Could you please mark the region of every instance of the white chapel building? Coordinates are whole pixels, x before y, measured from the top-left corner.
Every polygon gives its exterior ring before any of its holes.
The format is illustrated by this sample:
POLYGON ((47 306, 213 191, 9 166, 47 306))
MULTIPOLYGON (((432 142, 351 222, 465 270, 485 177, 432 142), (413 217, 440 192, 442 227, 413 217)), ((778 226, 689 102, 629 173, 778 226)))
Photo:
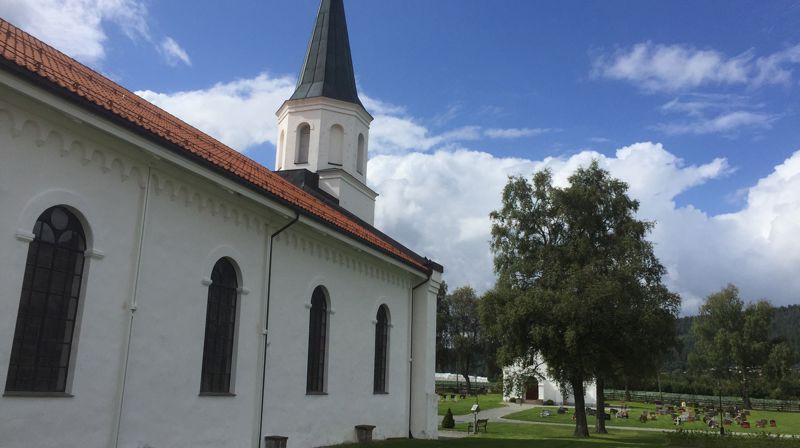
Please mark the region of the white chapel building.
POLYGON ((264 447, 265 437, 286 436, 290 448, 323 446, 356 440, 355 425, 374 425, 373 438, 436 438, 437 414, 434 387, 436 295, 444 268, 391 239, 373 226, 376 193, 367 186, 370 115, 358 98, 342 0, 322 0, 296 91, 278 111, 277 171, 269 170, 0 18, 0 337, 0 448, 161 448, 264 447))
MULTIPOLYGON (((575 405, 575 395, 569 391, 564 397, 558 382, 548 374, 548 366, 538 354, 533 365, 528 365, 521 359, 510 365, 503 367, 503 400, 508 403, 512 399, 533 402, 545 403, 551 401, 556 405, 575 405), (529 384, 519 384, 521 379, 530 378, 529 384)), ((596 382, 584 383, 584 401, 586 406, 595 406, 597 402, 596 382)))

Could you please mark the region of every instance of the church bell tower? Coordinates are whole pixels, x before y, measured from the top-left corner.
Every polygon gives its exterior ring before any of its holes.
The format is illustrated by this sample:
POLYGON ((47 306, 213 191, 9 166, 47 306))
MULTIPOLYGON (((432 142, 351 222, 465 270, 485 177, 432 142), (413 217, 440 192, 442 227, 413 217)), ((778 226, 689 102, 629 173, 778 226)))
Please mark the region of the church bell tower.
POLYGON ((318 188, 336 199, 341 207, 370 224, 374 222, 374 205, 377 194, 367 186, 367 172, 369 128, 373 118, 362 105, 357 92, 347 29, 343 0, 322 0, 295 92, 277 111, 279 136, 277 145, 276 168, 279 173, 307 170, 318 175, 318 188))

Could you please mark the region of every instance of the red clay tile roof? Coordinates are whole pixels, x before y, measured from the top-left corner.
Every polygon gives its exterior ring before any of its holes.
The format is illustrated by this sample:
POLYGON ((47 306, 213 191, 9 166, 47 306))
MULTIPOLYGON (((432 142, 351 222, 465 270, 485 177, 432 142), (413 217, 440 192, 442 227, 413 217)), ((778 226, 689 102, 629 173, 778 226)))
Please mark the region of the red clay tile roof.
POLYGON ((285 180, 268 169, 147 101, 4 20, 0 18, 0 65, 27 77, 82 105, 114 118, 119 122, 160 141, 177 147, 182 154, 193 159, 202 158, 208 165, 222 170, 240 182, 288 205, 296 210, 356 239, 366 243, 416 269, 426 272, 440 267, 381 235, 375 229, 355 221, 339 211, 285 180))

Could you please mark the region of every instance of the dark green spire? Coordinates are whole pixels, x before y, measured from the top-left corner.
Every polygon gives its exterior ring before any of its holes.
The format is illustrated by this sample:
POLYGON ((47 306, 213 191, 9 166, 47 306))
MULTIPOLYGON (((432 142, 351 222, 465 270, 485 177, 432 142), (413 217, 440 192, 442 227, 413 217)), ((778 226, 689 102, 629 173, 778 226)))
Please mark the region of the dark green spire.
POLYGON ((325 97, 362 105, 358 96, 356 86, 344 9, 343 0, 322 0, 316 21, 296 90, 290 100, 318 97, 325 97))

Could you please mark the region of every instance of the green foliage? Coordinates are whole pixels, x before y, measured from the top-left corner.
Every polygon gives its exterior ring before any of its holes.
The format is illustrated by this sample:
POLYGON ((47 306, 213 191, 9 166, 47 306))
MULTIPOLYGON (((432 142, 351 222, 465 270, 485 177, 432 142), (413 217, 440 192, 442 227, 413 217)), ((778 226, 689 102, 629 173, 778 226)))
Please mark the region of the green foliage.
POLYGON ((442 427, 447 429, 451 429, 455 427, 455 422, 452 411, 448 407, 448 409, 442 421, 442 427))
POLYGON ((450 294, 444 295, 437 311, 437 329, 440 339, 436 346, 443 344, 442 350, 448 362, 445 366, 455 366, 457 372, 464 377, 467 389, 471 390, 472 386, 469 379, 469 375, 474 373, 476 367, 485 365, 485 344, 478 311, 479 305, 479 300, 473 288, 465 286, 456 289, 450 294))
MULTIPOLYGON (((800 304, 773 308, 773 317, 769 333, 770 351, 763 368, 751 381, 751 396, 761 399, 766 398, 782 400, 800 400, 800 367, 797 363, 800 359, 797 355, 800 351, 800 312, 800 304)), ((672 352, 669 358, 665 363, 661 375, 662 391, 689 394, 711 395, 718 394, 721 385, 723 395, 737 395, 741 393, 740 388, 736 382, 726 381, 720 384, 718 380, 710 376, 698 374, 696 370, 687 376, 686 372, 689 367, 689 356, 695 349, 695 337, 691 329, 698 316, 689 316, 678 319, 677 325, 680 348, 672 352)), ((629 385, 632 389, 658 391, 658 385, 655 377, 644 377, 642 381, 629 385)), ((611 388, 624 388, 624 382, 614 382, 611 388)))
POLYGON ((783 340, 789 343, 795 353, 800 353, 800 325, 797 324, 800 322, 800 305, 790 305, 776 308, 774 315, 770 334, 771 338, 783 340))
POLYGON ((545 403, 545 405, 549 406, 553 406, 554 404, 553 400, 548 399, 545 403))
POLYGON ((584 382, 624 372, 639 374, 655 371, 664 353, 674 342, 674 324, 681 300, 660 283, 665 270, 653 253, 652 244, 645 239, 653 224, 636 219, 638 202, 627 196, 627 184, 612 177, 596 163, 578 170, 569 179, 569 187, 554 187, 551 173, 546 170, 535 173, 532 183, 521 177, 510 178, 503 192, 502 208, 492 213, 492 248, 498 280, 497 287, 485 295, 481 305, 481 317, 486 330, 497 344, 500 363, 509 364, 535 350, 547 362, 550 374, 556 381, 571 384, 577 400, 576 435, 588 435, 582 402, 584 382))
POLYGON ((448 286, 446 281, 442 281, 437 294, 436 351, 436 372, 443 372, 447 371, 446 367, 450 361, 450 348, 452 344, 447 325, 450 318, 450 307, 447 295, 448 286))
POLYGON ((716 432, 702 431, 674 431, 666 434, 668 441, 668 446, 672 447, 693 448, 758 448, 767 447, 782 448, 797 447, 800 443, 800 439, 793 437, 788 438, 771 435, 766 433, 747 435, 727 435, 723 436, 716 432))
POLYGON ((696 372, 703 372, 721 381, 729 381, 737 384, 746 408, 751 408, 751 391, 756 378, 760 375, 770 360, 769 371, 778 381, 787 375, 793 358, 789 345, 773 344, 769 338, 773 309, 769 303, 763 300, 748 305, 740 298, 738 289, 733 285, 728 285, 720 291, 708 296, 700 310, 700 314, 694 321, 692 330, 695 340, 695 347, 689 358, 690 367, 696 372))

